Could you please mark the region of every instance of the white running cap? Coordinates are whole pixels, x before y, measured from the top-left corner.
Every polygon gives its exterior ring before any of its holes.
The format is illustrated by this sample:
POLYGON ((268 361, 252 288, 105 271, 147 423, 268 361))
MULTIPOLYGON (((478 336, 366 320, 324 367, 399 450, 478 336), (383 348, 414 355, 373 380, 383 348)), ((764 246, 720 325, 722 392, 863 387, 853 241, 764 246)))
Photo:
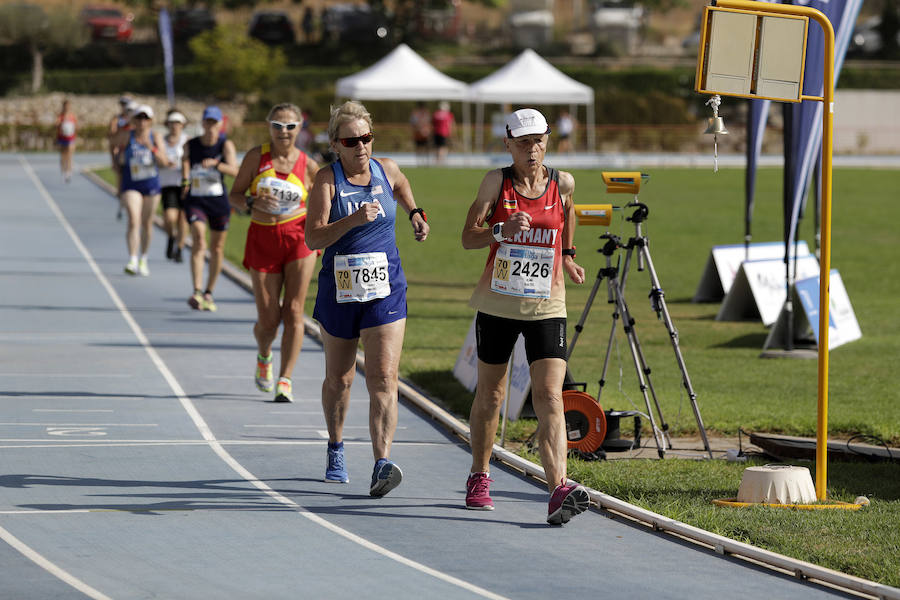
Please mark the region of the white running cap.
POLYGON ((509 115, 506 120, 506 129, 507 137, 512 138, 528 135, 538 134, 542 135, 550 133, 550 129, 544 115, 535 109, 526 108, 517 110, 509 115))
POLYGON ((154 113, 152 109, 149 105, 143 104, 144 105, 139 105, 132 111, 132 115, 135 116, 142 114, 144 114, 148 117, 152 119, 154 117, 154 113))

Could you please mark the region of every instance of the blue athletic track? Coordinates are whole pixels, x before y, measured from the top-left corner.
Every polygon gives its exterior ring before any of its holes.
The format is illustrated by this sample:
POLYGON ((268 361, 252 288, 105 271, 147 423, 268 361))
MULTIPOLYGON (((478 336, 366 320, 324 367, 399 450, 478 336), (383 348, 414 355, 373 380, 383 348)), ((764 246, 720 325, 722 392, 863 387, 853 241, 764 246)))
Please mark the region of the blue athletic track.
MULTIPOLYGON (((379 500, 367 496, 373 460, 369 438, 367 396, 361 375, 354 385, 346 432, 350 485, 323 484, 326 436, 319 397, 325 358, 315 339, 307 336, 294 379, 295 404, 276 404, 255 389, 254 299, 243 287, 224 277, 216 289, 217 313, 191 311, 186 302, 191 290, 188 265, 164 260, 165 235, 155 231, 148 278, 125 275, 125 223, 116 219, 117 201, 81 174, 63 183, 55 155, 0 155, 0 600, 48 599, 509 598, 745 598, 800 599, 844 597, 848 594, 735 558, 597 508, 556 529, 545 524, 547 495, 543 484, 499 463, 493 466, 495 512, 466 511, 463 506, 464 484, 471 460, 466 443, 403 399, 392 457, 404 470, 403 485, 379 500)), ((104 158, 75 156, 80 168, 104 158)))

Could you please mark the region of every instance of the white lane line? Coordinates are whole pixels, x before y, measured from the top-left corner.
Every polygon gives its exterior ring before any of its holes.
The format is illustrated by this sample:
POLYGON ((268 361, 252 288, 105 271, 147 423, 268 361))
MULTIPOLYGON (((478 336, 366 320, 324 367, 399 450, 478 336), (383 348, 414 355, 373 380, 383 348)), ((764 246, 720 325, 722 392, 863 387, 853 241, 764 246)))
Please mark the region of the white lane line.
POLYGON ((84 582, 50 561, 17 538, 6 529, 0 526, 0 538, 24 556, 51 574, 94 600, 112 600, 111 598, 84 582))
POLYGON ((259 479, 229 454, 213 433, 175 377, 156 351, 88 250, 25 159, 20 156, 20 162, 78 249, 156 367, 162 375, 210 448, 240 476, 277 501, 296 510, 298 514, 348 540, 385 557, 442 581, 461 588, 483 597, 499 600, 506 600, 506 598, 478 586, 405 557, 340 527, 311 512, 305 507, 278 492, 259 479))
MULTIPOLYGON (((80 440, 68 438, 64 441, 57 442, 48 438, 27 439, 23 438, 0 439, 0 443, 7 444, 0 447, 5 448, 64 447, 93 446, 97 447, 123 445, 170 445, 174 446, 185 445, 207 445, 206 440, 183 440, 173 439, 169 440, 151 439, 111 439, 99 440, 95 438, 80 440)), ((217 440, 224 445, 312 445, 321 446, 320 442, 307 439, 297 439, 295 440, 217 440)), ((394 441, 392 445, 397 446, 424 447, 435 446, 458 445, 450 442, 422 442, 394 441)), ((356 441, 347 439, 347 444, 370 445, 370 439, 356 441)))
POLYGON ((0 422, 0 426, 5 426, 10 427, 14 426, 35 427, 158 427, 158 424, 141 424, 119 423, 60 423, 38 422, 0 422))
POLYGON ((54 378, 131 378, 134 374, 111 374, 89 373, 46 373, 42 372, 38 373, 14 372, 16 373, 0 373, 0 377, 40 377, 41 379, 54 378))
POLYGON ((32 412, 42 412, 47 413, 51 412, 74 413, 111 413, 115 411, 111 409, 61 409, 37 408, 32 410, 32 412))

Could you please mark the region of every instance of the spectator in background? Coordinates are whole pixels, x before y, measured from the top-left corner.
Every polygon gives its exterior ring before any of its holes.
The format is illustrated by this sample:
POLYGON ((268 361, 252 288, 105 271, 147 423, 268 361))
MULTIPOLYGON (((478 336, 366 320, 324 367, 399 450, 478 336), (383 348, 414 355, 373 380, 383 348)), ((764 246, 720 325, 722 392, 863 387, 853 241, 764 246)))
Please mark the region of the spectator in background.
POLYGON ((429 141, 431 134, 431 115, 424 101, 418 101, 410 117, 410 122, 414 146, 418 163, 423 164, 428 162, 429 145, 429 141))
POLYGON ((571 139, 574 132, 575 123, 568 110, 562 107, 556 124, 557 132, 559 139, 557 146, 557 152, 562 153, 571 153, 573 150, 571 139))
POLYGON ((448 153, 448 147, 449 139, 452 134, 454 123, 454 117, 448 102, 442 101, 439 105, 439 109, 432 114, 432 121, 433 139, 437 154, 436 158, 437 164, 442 164, 445 160, 448 153))
POLYGON ((56 142, 60 150, 60 168, 66 182, 70 182, 72 171, 72 162, 76 141, 77 118, 71 109, 70 101, 66 99, 63 103, 61 111, 57 119, 57 137, 56 142))
POLYGON ((304 34, 304 41, 309 44, 313 42, 315 30, 315 16, 312 7, 307 6, 304 11, 301 22, 301 26, 304 34))

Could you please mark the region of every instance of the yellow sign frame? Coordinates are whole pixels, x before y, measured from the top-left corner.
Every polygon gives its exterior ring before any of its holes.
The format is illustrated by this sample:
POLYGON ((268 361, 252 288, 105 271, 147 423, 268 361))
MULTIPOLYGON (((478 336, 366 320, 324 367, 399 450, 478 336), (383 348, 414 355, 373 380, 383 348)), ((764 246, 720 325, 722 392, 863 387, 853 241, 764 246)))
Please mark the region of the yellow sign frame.
MULTIPOLYGON (((748 0, 716 0, 717 8, 757 13, 764 16, 787 15, 805 16, 819 24, 824 34, 823 87, 823 97, 801 95, 801 100, 822 101, 824 106, 823 114, 821 180, 821 230, 819 296, 819 324, 817 386, 817 434, 815 488, 818 500, 825 500, 827 496, 827 441, 828 407, 829 331, 831 241, 832 173, 834 110, 834 62, 835 36, 832 24, 822 12, 808 7, 748 0)), ((707 90, 706 94, 714 94, 719 92, 707 90)))
POLYGON ((802 94, 805 71, 805 64, 809 17, 804 15, 784 14, 775 14, 771 11, 724 8, 724 2, 719 2, 717 6, 705 6, 701 27, 701 35, 695 81, 695 89, 698 93, 747 98, 765 99, 783 102, 799 102, 805 99, 822 99, 806 97, 802 94), (738 93, 711 89, 708 85, 710 61, 710 48, 713 24, 713 17, 718 13, 755 16, 756 20, 751 60, 750 85, 750 93, 738 93), (764 48, 763 43, 763 29, 765 20, 774 18, 801 21, 803 30, 799 56, 799 76, 797 82, 797 93, 793 96, 776 96, 757 93, 761 78, 760 72, 764 48))

